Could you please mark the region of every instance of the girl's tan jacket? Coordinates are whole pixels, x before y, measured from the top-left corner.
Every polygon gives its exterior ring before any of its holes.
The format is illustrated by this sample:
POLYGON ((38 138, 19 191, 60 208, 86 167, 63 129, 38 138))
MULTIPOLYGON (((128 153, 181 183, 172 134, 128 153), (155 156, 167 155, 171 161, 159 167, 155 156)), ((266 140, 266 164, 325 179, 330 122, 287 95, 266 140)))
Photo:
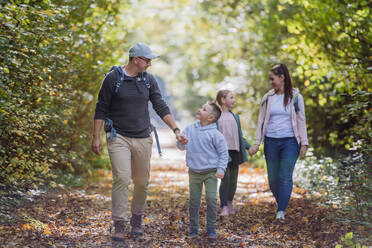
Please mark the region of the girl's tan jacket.
MULTIPOLYGON (((294 105, 294 96, 290 103, 291 113, 291 118, 292 126, 296 140, 297 140, 298 144, 303 145, 308 145, 306 122, 304 101, 302 96, 297 88, 293 88, 293 96, 298 95, 298 107, 299 109, 297 113, 296 113, 294 105)), ((262 100, 259 115, 256 133, 255 140, 254 144, 260 145, 264 138, 266 132, 267 126, 270 116, 270 111, 273 98, 272 97, 275 93, 274 88, 264 95, 262 100)))

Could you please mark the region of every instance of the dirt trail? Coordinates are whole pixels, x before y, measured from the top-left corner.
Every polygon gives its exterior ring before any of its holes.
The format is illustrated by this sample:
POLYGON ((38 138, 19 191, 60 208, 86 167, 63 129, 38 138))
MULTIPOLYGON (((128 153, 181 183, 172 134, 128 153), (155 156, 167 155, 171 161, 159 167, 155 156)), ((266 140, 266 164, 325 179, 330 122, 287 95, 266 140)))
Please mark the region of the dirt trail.
POLYGON ((201 228, 199 238, 193 239, 188 238, 188 177, 184 159, 185 153, 175 149, 174 137, 170 132, 159 130, 159 136, 161 140, 163 156, 159 158, 154 141, 152 163, 151 180, 144 223, 145 235, 140 239, 135 239, 127 234, 125 242, 112 242, 110 238, 110 206, 111 172, 102 170, 95 172, 99 180, 91 181, 87 187, 75 190, 59 190, 45 193, 31 197, 20 205, 6 211, 0 216, 9 218, 0 222, 0 241, 1 247, 332 247, 339 239, 345 228, 329 221, 327 217, 331 215, 332 211, 318 207, 306 196, 304 191, 295 187, 287 213, 287 218, 285 222, 274 221, 275 206, 274 199, 269 191, 264 170, 249 168, 246 164, 240 167, 238 188, 235 199, 236 215, 223 218, 218 217, 217 226, 218 241, 214 244, 208 244, 205 238, 205 217, 206 204, 203 198, 201 210, 201 228))

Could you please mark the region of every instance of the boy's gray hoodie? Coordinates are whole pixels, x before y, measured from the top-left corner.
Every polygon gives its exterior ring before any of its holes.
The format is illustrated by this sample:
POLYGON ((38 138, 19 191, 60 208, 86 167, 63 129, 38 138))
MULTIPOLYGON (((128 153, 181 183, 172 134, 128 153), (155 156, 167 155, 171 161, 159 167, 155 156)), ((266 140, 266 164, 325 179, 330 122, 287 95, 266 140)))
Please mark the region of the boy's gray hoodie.
POLYGON ((228 162, 228 150, 226 142, 224 136, 217 129, 216 123, 213 123, 206 126, 201 126, 199 121, 186 127, 183 132, 186 136, 188 140, 188 144, 183 145, 177 142, 177 147, 181 150, 186 150, 186 164, 192 171, 197 172, 203 172, 208 171, 216 168, 220 172, 225 172, 228 162))

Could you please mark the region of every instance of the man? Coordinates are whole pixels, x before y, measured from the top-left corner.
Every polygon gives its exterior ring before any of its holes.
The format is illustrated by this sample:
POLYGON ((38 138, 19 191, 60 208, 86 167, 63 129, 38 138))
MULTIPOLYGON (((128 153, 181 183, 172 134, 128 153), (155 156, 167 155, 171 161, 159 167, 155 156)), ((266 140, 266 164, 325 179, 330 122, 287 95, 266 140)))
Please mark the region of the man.
POLYGON ((114 222, 114 232, 111 239, 124 241, 124 235, 129 186, 131 177, 134 183, 134 190, 131 208, 132 216, 130 221, 132 234, 142 235, 143 231, 141 227, 142 217, 144 212, 150 173, 150 163, 152 147, 152 141, 150 119, 148 108, 148 101, 151 101, 155 111, 174 132, 178 141, 184 142, 184 138, 181 134, 167 105, 162 98, 158 85, 154 77, 145 71, 151 64, 151 60, 157 58, 148 46, 139 42, 129 49, 129 61, 127 65, 120 68, 122 76, 115 70, 110 71, 103 81, 99 94, 95 112, 92 150, 98 155, 102 148, 100 133, 104 121, 109 155, 112 167, 113 178, 112 195, 112 218, 114 222))

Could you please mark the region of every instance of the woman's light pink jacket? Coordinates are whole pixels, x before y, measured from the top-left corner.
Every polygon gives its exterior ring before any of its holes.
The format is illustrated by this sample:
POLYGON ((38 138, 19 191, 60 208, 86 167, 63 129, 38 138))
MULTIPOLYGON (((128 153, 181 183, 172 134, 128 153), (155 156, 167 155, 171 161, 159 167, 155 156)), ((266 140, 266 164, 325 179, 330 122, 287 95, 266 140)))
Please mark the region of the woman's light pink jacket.
MULTIPOLYGON (((307 131, 306 124, 305 109, 303 97, 299 92, 298 88, 293 88, 293 96, 298 95, 298 106, 299 110, 296 114, 294 104, 293 98, 290 103, 291 111, 291 120, 294 133, 296 139, 299 144, 304 145, 308 145, 307 131)), ((266 132, 267 126, 270 116, 270 110, 273 99, 272 97, 275 93, 274 88, 264 95, 262 100, 259 115, 256 133, 254 144, 260 145, 264 138, 266 132)))

